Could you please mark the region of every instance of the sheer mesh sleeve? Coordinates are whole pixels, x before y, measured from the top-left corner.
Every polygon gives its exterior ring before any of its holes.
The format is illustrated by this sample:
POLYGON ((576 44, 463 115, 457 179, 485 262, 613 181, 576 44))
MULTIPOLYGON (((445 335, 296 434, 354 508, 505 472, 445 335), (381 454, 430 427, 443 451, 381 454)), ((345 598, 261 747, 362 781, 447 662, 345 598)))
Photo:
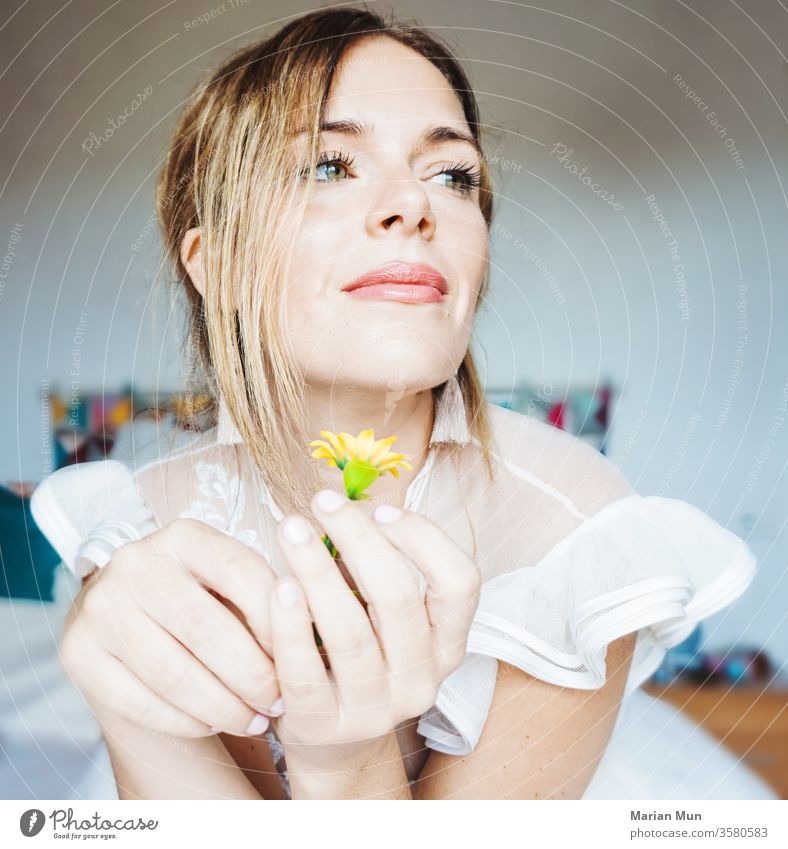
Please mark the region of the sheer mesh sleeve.
POLYGON ((31 508, 35 519, 67 567, 81 578, 97 567, 104 567, 118 547, 142 538, 178 518, 190 518, 204 522, 239 540, 266 558, 271 551, 275 516, 281 515, 264 487, 251 471, 248 457, 233 448, 217 444, 213 432, 198 437, 187 447, 135 469, 115 460, 82 463, 59 470, 48 477, 34 492, 31 508))
POLYGON ((606 681, 605 657, 608 644, 635 631, 638 637, 624 695, 639 687, 658 667, 668 649, 684 640, 699 622, 732 602, 743 593, 755 574, 756 559, 745 542, 686 501, 635 493, 608 459, 564 432, 545 433, 538 422, 521 422, 518 415, 503 411, 494 415, 501 435, 496 444, 500 474, 473 509, 475 557, 484 577, 480 601, 471 626, 464 663, 442 683, 435 705, 421 717, 418 729, 431 749, 458 755, 469 754, 478 742, 494 693, 498 659, 504 661, 541 680, 563 687, 597 689, 606 681))

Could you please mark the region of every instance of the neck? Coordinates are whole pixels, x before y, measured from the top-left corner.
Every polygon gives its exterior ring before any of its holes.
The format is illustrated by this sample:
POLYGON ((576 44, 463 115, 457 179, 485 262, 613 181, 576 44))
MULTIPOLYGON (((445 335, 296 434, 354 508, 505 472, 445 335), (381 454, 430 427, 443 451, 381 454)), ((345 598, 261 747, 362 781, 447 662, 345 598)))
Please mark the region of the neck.
MULTIPOLYGON (((386 390, 364 391, 354 387, 338 388, 335 384, 330 387, 307 385, 307 432, 312 439, 321 439, 320 430, 329 430, 336 433, 344 431, 356 436, 363 430, 372 427, 376 441, 396 434, 397 438, 388 451, 405 454, 411 470, 400 468, 398 478, 386 472, 370 487, 368 504, 373 508, 379 503, 386 502, 402 506, 408 486, 424 464, 434 423, 434 408, 431 389, 398 395, 386 390)), ((320 478, 327 487, 342 490, 342 472, 321 461, 319 469, 320 478)))

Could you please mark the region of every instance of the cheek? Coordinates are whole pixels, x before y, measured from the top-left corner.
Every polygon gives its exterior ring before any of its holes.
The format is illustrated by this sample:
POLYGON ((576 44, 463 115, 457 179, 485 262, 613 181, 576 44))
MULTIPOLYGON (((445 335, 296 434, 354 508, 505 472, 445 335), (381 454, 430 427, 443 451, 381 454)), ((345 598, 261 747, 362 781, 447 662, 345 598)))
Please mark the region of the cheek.
POLYGON ((335 265, 345 246, 334 217, 322 215, 310 208, 305 214, 297 231, 290 242, 292 246, 286 289, 286 298, 289 316, 294 320, 305 319, 312 310, 317 309, 315 303, 324 292, 325 281, 331 279, 331 270, 335 265))
POLYGON ((442 203, 436 209, 437 224, 436 235, 442 251, 446 250, 451 251, 454 264, 464 281, 476 282, 487 261, 489 245, 489 233, 482 213, 478 205, 469 201, 461 202, 442 203))
POLYGON ((464 291, 467 293, 469 318, 474 313, 484 274, 486 270, 489 257, 489 232, 481 212, 476 216, 469 217, 455 235, 456 241, 455 265, 464 291))
POLYGON ((483 268, 486 264, 489 252, 489 232, 483 216, 480 210, 469 223, 468 231, 465 235, 467 249, 469 254, 469 262, 473 262, 474 266, 477 270, 483 268))
POLYGON ((330 190, 323 197, 319 191, 306 207, 297 229, 292 235, 286 234, 285 238, 292 246, 291 264, 292 278, 300 288, 318 285, 314 281, 332 279, 331 269, 342 263, 358 244, 359 235, 363 235, 363 218, 359 220, 359 204, 346 197, 339 197, 347 193, 335 192, 332 199, 330 190))
POLYGON ((306 216, 293 242, 293 247, 284 294, 286 319, 286 335, 297 360, 303 366, 311 364, 319 354, 324 359, 332 359, 338 342, 342 337, 340 330, 343 324, 342 303, 333 295, 329 281, 334 280, 336 266, 346 248, 335 223, 326 224, 325 216, 306 216))

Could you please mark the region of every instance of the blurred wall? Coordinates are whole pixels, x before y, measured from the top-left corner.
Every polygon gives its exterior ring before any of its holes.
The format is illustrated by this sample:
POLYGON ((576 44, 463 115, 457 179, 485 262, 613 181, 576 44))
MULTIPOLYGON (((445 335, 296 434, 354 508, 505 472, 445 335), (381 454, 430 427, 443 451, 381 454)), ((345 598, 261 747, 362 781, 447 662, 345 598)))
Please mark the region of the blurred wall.
MULTIPOLYGON (((466 62, 481 103, 487 146, 499 190, 493 234, 493 290, 477 325, 476 344, 488 386, 504 387, 522 379, 554 386, 611 379, 620 389, 608 453, 639 492, 687 499, 748 540, 762 561, 756 584, 743 601, 705 623, 707 646, 723 646, 740 636, 786 660, 788 635, 784 606, 788 557, 786 457, 788 404, 786 241, 788 233, 788 11, 775 0, 663 2, 659 0, 545 0, 541 7, 515 2, 403 2, 373 5, 427 25, 448 38, 466 62)), ((50 469, 42 396, 50 388, 115 389, 132 381, 140 388, 177 386, 180 320, 153 291, 159 256, 152 202, 153 183, 175 115, 198 75, 240 46, 262 37, 311 4, 289 2, 70 2, 58 7, 36 0, 8 13, 3 31, 2 143, 3 159, 0 300, 3 405, 0 478, 38 479, 50 469)))

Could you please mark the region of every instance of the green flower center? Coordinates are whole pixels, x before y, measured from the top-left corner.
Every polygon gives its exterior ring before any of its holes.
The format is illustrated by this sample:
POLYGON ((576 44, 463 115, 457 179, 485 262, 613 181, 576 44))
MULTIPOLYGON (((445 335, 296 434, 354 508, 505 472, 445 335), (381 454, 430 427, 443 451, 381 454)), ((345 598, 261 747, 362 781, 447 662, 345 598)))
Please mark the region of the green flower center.
POLYGON ((348 498, 352 500, 361 500, 368 497, 361 494, 382 474, 375 464, 355 458, 345 464, 343 472, 344 482, 348 498))

